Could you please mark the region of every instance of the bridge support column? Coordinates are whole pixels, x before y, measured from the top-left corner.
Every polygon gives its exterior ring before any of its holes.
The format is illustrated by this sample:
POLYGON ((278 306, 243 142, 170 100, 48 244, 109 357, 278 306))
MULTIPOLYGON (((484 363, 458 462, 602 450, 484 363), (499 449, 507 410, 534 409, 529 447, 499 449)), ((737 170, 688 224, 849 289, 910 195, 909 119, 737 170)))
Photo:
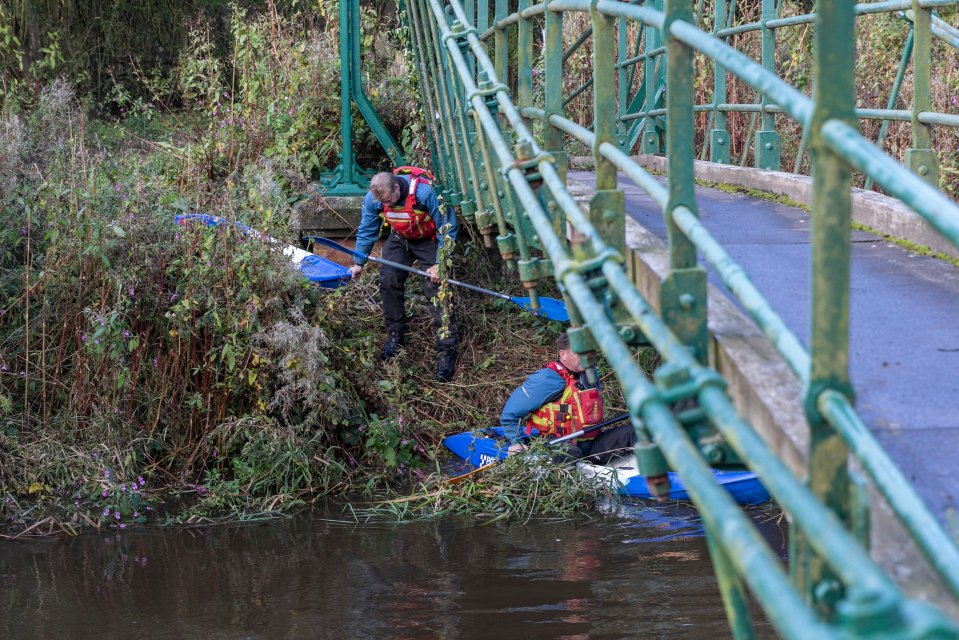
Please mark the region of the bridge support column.
MULTIPOLYGON (((726 164, 730 163, 730 140, 726 125, 726 113, 717 109, 712 113, 713 127, 710 131, 709 146, 709 156, 710 162, 726 164)), ((716 63, 714 67, 714 81, 713 104, 714 108, 726 102, 727 91, 726 76, 726 68, 716 63)), ((727 26, 727 0, 716 0, 715 7, 714 34, 723 28, 727 26)))
MULTIPOLYGON (((762 111, 761 116, 761 130, 755 134, 754 155, 755 166, 760 169, 776 171, 780 170, 781 156, 781 143, 779 134, 775 131, 775 114, 766 112, 767 98, 763 94, 761 102, 762 111)), ((762 0, 762 51, 761 55, 763 67, 772 73, 776 73, 775 64, 775 30, 767 27, 766 22, 776 17, 775 0, 762 0)))
MULTIPOLYGON (((661 56, 649 56, 650 51, 661 47, 661 36, 659 30, 648 25, 645 29, 645 48, 646 56, 644 62, 644 82, 646 90, 646 96, 645 109, 647 113, 655 109, 657 104, 657 97, 662 88, 662 65, 666 60, 661 56)), ((640 154, 660 154, 662 150, 661 142, 662 130, 657 123, 657 118, 653 116, 646 116, 644 124, 644 131, 641 139, 640 154)), ((645 0, 644 5, 658 11, 663 11, 663 0, 645 0)))
MULTIPOLYGON (((668 201, 665 209, 670 253, 670 273, 661 287, 661 312, 668 326, 683 343, 691 347, 700 363, 707 363, 707 325, 706 270, 698 266, 695 246, 678 227, 673 219, 673 212, 680 206, 697 215, 693 161, 695 147, 693 105, 695 100, 693 54, 690 48, 678 40, 667 37, 666 44, 669 62, 666 83, 667 125, 668 201)), ((675 21, 693 22, 692 0, 668 0, 666 4, 666 18, 663 32, 668 35, 670 24, 675 21)))
MULTIPOLYGON (((815 56, 815 84, 818 88, 811 127, 810 144, 813 163, 811 333, 811 372, 804 393, 804 408, 810 427, 808 484, 813 493, 846 524, 851 520, 851 492, 848 469, 849 450, 838 433, 826 421, 819 407, 819 399, 824 390, 833 389, 851 399, 853 395, 848 372, 850 250, 852 173, 849 166, 828 146, 822 133, 822 124, 829 120, 840 119, 855 127, 858 123, 855 114, 855 38, 853 5, 843 0, 821 0, 817 5, 815 56)), ((832 611, 844 594, 844 588, 833 571, 820 556, 814 554, 803 534, 796 535, 795 554, 790 559, 793 572, 810 600, 826 611, 832 611)))
POLYGON ((932 9, 920 7, 918 0, 913 0, 913 18, 915 43, 913 55, 914 86, 913 90, 912 127, 913 136, 912 147, 906 152, 905 165, 927 182, 938 189, 939 181, 939 166, 938 157, 931 144, 931 127, 920 122, 918 117, 920 112, 931 111, 931 55, 932 43, 931 20, 932 9))

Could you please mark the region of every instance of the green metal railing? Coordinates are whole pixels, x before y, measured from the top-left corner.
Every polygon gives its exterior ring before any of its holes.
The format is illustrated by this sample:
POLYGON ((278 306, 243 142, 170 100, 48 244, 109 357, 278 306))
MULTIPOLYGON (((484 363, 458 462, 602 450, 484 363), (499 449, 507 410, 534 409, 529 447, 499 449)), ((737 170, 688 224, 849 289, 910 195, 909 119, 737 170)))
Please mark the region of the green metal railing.
MULTIPOLYGON (((959 638, 959 625, 931 606, 908 598, 874 562, 855 533, 865 530, 862 485, 848 467, 851 453, 893 509, 953 597, 959 600, 959 551, 855 413, 848 373, 850 191, 856 169, 911 207, 952 243, 959 246, 959 207, 928 183, 937 167, 926 130, 916 133, 907 163, 916 174, 886 156, 858 133, 853 73, 855 16, 875 11, 912 10, 916 84, 925 84, 929 33, 933 33, 931 8, 956 2, 916 0, 857 5, 839 0, 818 0, 816 15, 800 17, 816 27, 815 79, 821 90, 814 101, 781 80, 770 69, 774 30, 800 18, 777 19, 773 2, 762 2, 763 55, 760 63, 729 47, 723 39, 749 25, 729 27, 732 10, 714 16, 724 26, 709 34, 696 27, 692 0, 648 0, 642 4, 596 0, 519 0, 513 13, 503 0, 405 0, 405 21, 411 31, 427 114, 428 143, 443 184, 442 195, 464 212, 515 269, 533 299, 541 277, 555 277, 571 312, 570 344, 588 366, 600 350, 620 379, 637 437, 636 456, 654 491, 663 494, 667 467, 679 473, 701 512, 722 595, 736 638, 754 637, 747 607, 747 588, 781 636, 791 638, 959 638), (782 113, 802 124, 814 167, 812 215, 813 277, 811 346, 808 352, 698 219, 694 182, 694 56, 699 53, 758 92, 757 162, 778 168, 780 147, 773 114, 782 113), (725 391, 725 380, 707 364, 706 274, 696 256, 706 258, 804 384, 804 406, 811 433, 806 481, 795 477, 737 412, 725 391), (659 313, 637 291, 624 266, 624 196, 616 183, 620 171, 662 206, 668 229, 670 272, 661 287, 659 313), (788 572, 730 496, 714 482, 709 464, 745 461, 789 515, 793 526, 788 572), (574 46, 591 40, 593 76, 578 92, 592 92, 592 122, 587 126, 565 118, 564 73, 564 19, 570 13, 589 14, 590 28, 574 46), (592 149, 597 185, 586 213, 567 189, 564 135, 592 149), (631 160, 626 150, 660 151, 664 139, 669 176, 665 187, 631 160), (630 346, 651 343, 664 359, 650 383, 635 361, 630 346), (693 397, 707 418, 707 424, 682 424, 671 407, 693 397), (626 55, 623 31, 635 23, 642 31, 647 53, 626 55), (623 79, 642 61, 642 101, 622 89, 623 79), (541 44, 542 86, 533 78, 535 44, 541 44), (627 113, 624 102, 651 108, 627 113), (627 126, 642 121, 641 138, 627 126), (484 41, 491 41, 495 55, 491 60, 484 41), (532 104, 541 88, 542 106, 532 104)), ((729 147, 721 114, 737 105, 726 105, 717 79, 711 113, 710 144, 729 147)), ((915 131, 956 117, 930 113, 928 97, 919 89, 909 118, 915 131)), ((719 150, 709 156, 729 161, 719 150)))
MULTIPOLYGON (((857 4, 853 12, 858 16, 896 12, 908 29, 897 76, 891 87, 887 109, 855 109, 856 117, 866 120, 873 119, 883 122, 876 143, 881 147, 891 121, 909 121, 913 123, 913 144, 906 156, 906 165, 933 185, 938 185, 938 161, 929 141, 929 127, 933 125, 959 127, 959 115, 930 112, 931 59, 931 39, 936 38, 953 48, 959 48, 959 30, 946 23, 934 12, 934 8, 956 6, 955 0, 924 0, 914 3, 910 0, 887 1, 857 4), (911 110, 892 109, 899 98, 906 69, 914 53, 913 97, 911 110), (914 46, 916 36, 922 40, 918 47, 914 46)), ((780 139, 775 129, 774 116, 784 110, 762 93, 755 104, 731 104, 726 102, 726 77, 720 65, 713 72, 712 101, 707 105, 697 105, 696 111, 709 112, 709 135, 704 140, 699 158, 721 163, 730 163, 729 137, 726 127, 726 113, 737 112, 752 114, 747 138, 753 137, 753 157, 756 168, 780 169, 780 139), (762 119, 761 129, 754 133, 757 115, 762 119)), ((764 69, 775 73, 775 35, 778 30, 816 22, 816 13, 780 18, 785 1, 762 0, 762 20, 731 26, 737 4, 735 0, 720 0, 715 3, 712 35, 725 41, 732 36, 757 32, 761 34, 761 63, 764 69)), ((618 119, 631 127, 624 149, 633 149, 640 129, 650 126, 651 119, 666 113, 659 102, 635 100, 649 87, 641 87, 630 101, 628 87, 632 86, 631 77, 625 74, 626 68, 661 54, 661 50, 654 46, 647 54, 620 61, 620 87, 627 100, 619 100, 618 119)), ((793 171, 798 172, 806 152, 807 139, 803 136, 793 164, 793 171)), ((749 148, 743 149, 740 164, 745 165, 749 148)), ((871 188, 873 181, 867 177, 866 188, 871 188)), ((656 152, 640 146, 642 153, 656 152)))

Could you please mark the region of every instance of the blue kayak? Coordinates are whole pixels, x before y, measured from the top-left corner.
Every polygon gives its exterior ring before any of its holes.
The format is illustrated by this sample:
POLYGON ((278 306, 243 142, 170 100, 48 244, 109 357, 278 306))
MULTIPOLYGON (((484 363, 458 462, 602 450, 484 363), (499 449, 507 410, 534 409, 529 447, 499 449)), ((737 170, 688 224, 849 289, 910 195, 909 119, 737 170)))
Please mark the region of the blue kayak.
MULTIPOLYGON (((316 283, 325 288, 336 288, 345 284, 351 279, 348 268, 299 248, 289 245, 285 245, 283 252, 308 280, 316 283)), ((223 224, 229 224, 239 229, 246 235, 257 235, 272 243, 279 243, 277 239, 270 238, 252 230, 249 226, 217 216, 206 214, 185 214, 176 216, 175 220, 177 224, 197 223, 213 227, 223 224)))
MULTIPOLYGON (((446 437, 443 443, 452 453, 474 467, 486 465, 507 457, 508 441, 504 438, 501 427, 494 427, 481 434, 470 432, 461 433, 446 437)), ((637 467, 635 458, 632 454, 612 459, 608 465, 598 465, 580 461, 577 466, 583 474, 604 479, 616 487, 619 494, 639 498, 652 498, 647 486, 646 479, 637 467)), ((739 504, 752 505, 764 503, 771 499, 755 473, 748 471, 729 471, 713 469, 712 472, 717 483, 725 488, 739 504)), ((671 490, 667 498, 678 500, 691 500, 678 473, 668 472, 671 490)))

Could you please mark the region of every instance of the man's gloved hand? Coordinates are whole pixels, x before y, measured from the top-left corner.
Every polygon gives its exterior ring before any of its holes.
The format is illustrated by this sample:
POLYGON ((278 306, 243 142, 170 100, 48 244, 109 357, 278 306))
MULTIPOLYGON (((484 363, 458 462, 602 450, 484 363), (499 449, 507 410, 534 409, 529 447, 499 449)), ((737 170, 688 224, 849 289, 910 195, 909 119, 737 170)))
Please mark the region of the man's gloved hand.
POLYGON ((349 268, 351 278, 355 278, 359 276, 362 272, 364 268, 362 265, 352 264, 349 268))

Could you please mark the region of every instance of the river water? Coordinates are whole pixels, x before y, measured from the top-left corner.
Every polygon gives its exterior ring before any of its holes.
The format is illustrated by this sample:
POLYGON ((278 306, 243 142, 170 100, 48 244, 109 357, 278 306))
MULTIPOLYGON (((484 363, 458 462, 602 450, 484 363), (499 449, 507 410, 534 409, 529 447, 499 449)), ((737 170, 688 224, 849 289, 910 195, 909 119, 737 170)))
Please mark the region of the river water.
MULTIPOLYGON (((71 538, 0 543, 0 640, 136 639, 270 640, 275 639, 494 639, 729 638, 730 634, 697 514, 690 506, 631 502, 618 507, 615 513, 557 521, 536 519, 525 522, 482 524, 466 518, 407 524, 347 522, 331 508, 263 524, 184 529, 149 529, 85 534, 71 538)), ((775 511, 759 509, 751 513, 766 538, 781 555, 785 553, 785 525, 778 524, 775 511)), ((752 608, 758 638, 775 636, 756 605, 752 608)))

